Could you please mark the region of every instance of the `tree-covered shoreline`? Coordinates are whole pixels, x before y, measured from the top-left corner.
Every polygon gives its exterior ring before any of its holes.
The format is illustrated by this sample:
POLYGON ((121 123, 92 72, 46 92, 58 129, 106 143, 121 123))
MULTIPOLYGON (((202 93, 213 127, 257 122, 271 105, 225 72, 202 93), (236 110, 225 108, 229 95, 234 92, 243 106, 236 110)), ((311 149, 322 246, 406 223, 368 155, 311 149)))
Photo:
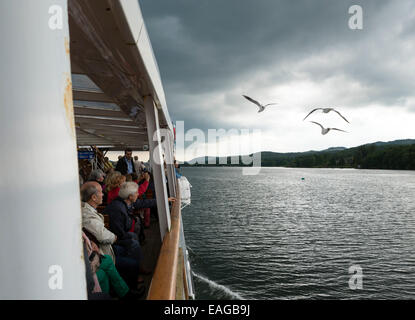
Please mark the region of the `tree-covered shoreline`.
MULTIPOLYGON (((261 152, 261 167, 291 167, 314 168, 346 168, 369 169, 413 170, 415 170, 415 140, 408 140, 398 140, 390 142, 379 142, 346 149, 347 148, 332 148, 321 151, 312 151, 296 153, 287 153, 261 152)), ((216 164, 208 164, 207 157, 205 157, 205 164, 198 164, 184 163, 183 166, 241 166, 242 160, 239 155, 239 164, 231 164, 231 157, 226 158, 226 164, 219 164, 219 160, 224 163, 225 158, 216 158, 216 164)))

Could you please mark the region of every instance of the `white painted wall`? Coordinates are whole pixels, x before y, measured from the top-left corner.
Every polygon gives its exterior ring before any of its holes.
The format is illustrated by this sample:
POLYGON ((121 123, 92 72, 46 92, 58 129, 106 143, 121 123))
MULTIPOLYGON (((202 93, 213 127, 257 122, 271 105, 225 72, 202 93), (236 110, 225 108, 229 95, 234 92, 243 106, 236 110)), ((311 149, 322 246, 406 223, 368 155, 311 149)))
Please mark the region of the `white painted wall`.
POLYGON ((81 238, 81 222, 76 145, 73 115, 69 49, 69 38, 66 0, 41 1, 25 0, 2 0, 0 4, 0 37, 1 41, 0 60, 1 79, 0 92, 0 146, 5 156, 0 158, 0 299, 86 299, 85 271, 81 238), (60 275, 62 282, 62 287, 55 281, 60 275))

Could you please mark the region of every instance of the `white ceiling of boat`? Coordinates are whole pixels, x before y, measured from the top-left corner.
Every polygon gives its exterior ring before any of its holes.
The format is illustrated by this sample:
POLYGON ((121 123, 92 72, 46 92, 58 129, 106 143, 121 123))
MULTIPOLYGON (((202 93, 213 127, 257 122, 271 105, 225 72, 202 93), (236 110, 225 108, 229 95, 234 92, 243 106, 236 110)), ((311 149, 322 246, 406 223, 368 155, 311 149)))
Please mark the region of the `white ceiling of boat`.
MULTIPOLYGON (((143 97, 149 95, 153 97, 159 113, 160 127, 171 129, 171 122, 165 104, 164 95, 158 73, 154 71, 156 64, 153 55, 141 54, 147 50, 152 52, 151 45, 148 40, 142 44, 145 50, 139 48, 140 38, 133 44, 128 37, 136 34, 138 38, 144 32, 147 38, 144 23, 130 25, 124 10, 138 10, 136 6, 129 8, 124 7, 119 1, 107 0, 70 0, 69 5, 70 49, 72 75, 73 97, 77 143, 78 147, 95 145, 99 147, 105 147, 110 150, 122 150, 129 147, 135 150, 143 150, 148 144, 148 140, 143 102, 143 97), (153 70, 153 75, 148 72, 153 70)), ((136 16, 142 20, 141 13, 137 11, 136 16)))

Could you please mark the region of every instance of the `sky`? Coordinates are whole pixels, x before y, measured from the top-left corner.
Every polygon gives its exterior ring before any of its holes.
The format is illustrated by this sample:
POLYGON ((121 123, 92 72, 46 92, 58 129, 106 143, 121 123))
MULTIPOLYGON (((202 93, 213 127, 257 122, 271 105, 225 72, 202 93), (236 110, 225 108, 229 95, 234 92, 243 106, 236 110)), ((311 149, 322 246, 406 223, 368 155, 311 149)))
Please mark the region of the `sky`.
POLYGON ((259 151, 294 152, 325 149, 338 146, 351 147, 367 143, 415 137, 415 0, 367 0, 363 1, 303 0, 139 0, 140 5, 158 64, 172 121, 184 121, 185 131, 195 128, 207 135, 209 129, 225 129, 230 139, 223 139, 216 143, 186 142, 186 153, 179 145, 177 151, 185 161, 201 155, 220 156, 259 151), (363 11, 361 31, 349 29, 349 7, 353 5, 360 5, 363 11), (303 121, 308 112, 317 107, 334 107, 349 120, 350 125, 333 112, 326 114, 317 111, 303 121), (263 103, 279 103, 258 114, 256 106, 243 98, 243 93, 263 103), (308 121, 320 122, 324 127, 335 127, 348 132, 331 131, 323 136, 319 127, 308 121), (241 134, 244 128, 250 133, 241 134))

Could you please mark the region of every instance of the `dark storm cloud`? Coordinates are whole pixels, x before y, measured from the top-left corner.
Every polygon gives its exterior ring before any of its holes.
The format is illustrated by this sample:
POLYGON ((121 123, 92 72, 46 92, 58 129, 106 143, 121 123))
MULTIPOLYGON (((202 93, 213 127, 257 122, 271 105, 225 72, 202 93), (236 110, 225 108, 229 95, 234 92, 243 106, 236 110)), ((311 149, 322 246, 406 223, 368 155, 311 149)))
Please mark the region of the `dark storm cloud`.
POLYGON ((347 1, 315 1, 236 0, 230 1, 217 0, 203 1, 180 0, 176 1, 151 1, 145 0, 141 2, 149 31, 163 75, 167 81, 174 81, 178 84, 185 84, 181 89, 203 92, 231 84, 241 74, 248 74, 270 63, 298 58, 305 55, 310 54, 336 42, 339 36, 351 36, 347 24, 347 1))
POLYGON ((411 1, 377 1, 373 0, 357 1, 309 0, 298 1, 254 0, 140 0, 142 10, 160 69, 170 111, 174 120, 185 120, 202 129, 211 128, 214 121, 216 127, 225 127, 231 125, 223 116, 226 112, 212 112, 216 107, 219 111, 221 106, 207 103, 211 98, 223 93, 227 108, 236 102, 236 97, 225 92, 248 82, 260 72, 271 72, 262 81, 254 84, 260 88, 270 82, 274 84, 297 80, 299 72, 305 79, 317 82, 336 76, 342 76, 349 81, 354 81, 367 89, 367 94, 354 104, 360 106, 370 102, 395 103, 413 94, 414 88, 412 75, 390 61, 395 58, 405 60, 408 53, 394 52, 393 47, 400 51, 399 43, 414 38, 415 25, 408 15, 415 10, 415 3, 411 1), (352 31, 348 28, 348 7, 359 3, 364 9, 364 30, 352 31), (383 42, 383 31, 388 32, 388 27, 393 28, 403 22, 397 42, 383 42), (347 58, 331 61, 312 60, 324 56, 328 52, 338 52, 341 58, 342 54, 347 58))

